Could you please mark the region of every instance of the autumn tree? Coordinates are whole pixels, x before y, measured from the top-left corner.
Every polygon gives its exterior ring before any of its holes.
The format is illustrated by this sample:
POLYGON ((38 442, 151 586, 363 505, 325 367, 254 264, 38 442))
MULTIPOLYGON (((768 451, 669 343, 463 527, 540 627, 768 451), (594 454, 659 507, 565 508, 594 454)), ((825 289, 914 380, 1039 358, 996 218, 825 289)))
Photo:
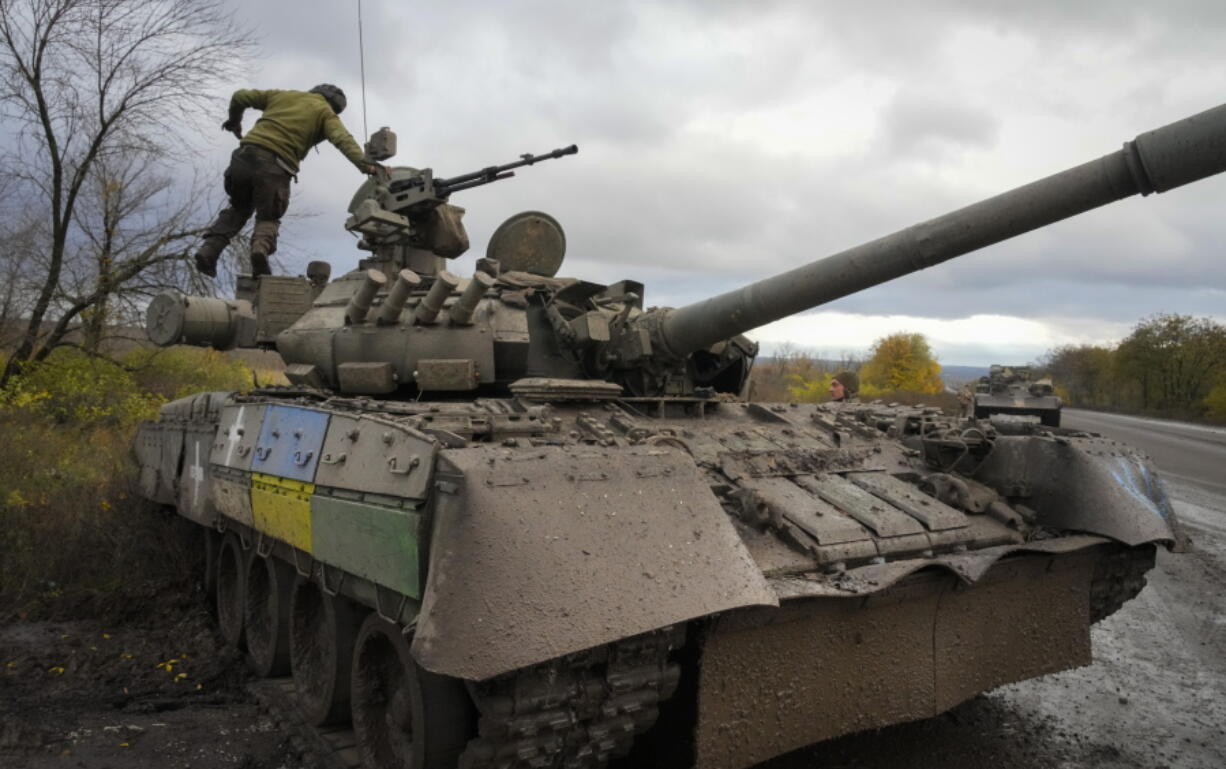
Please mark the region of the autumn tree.
POLYGON ((1098 406, 1113 406, 1120 396, 1119 380, 1115 373, 1114 350, 1106 346, 1086 345, 1074 346, 1070 345, 1054 349, 1036 363, 1036 369, 1047 373, 1072 405, 1098 406))
POLYGON ((18 189, 11 195, 24 220, 38 223, 24 234, 37 263, 25 265, 24 276, 31 283, 21 331, 0 378, 4 382, 29 361, 40 359, 83 323, 95 331, 131 296, 156 285, 178 285, 191 278, 187 262, 191 230, 183 213, 190 210, 194 194, 176 182, 192 177, 184 148, 198 121, 212 126, 208 99, 221 83, 231 81, 251 45, 220 0, 0 0, 0 109, 11 144, 0 156, 0 168, 18 189))
POLYGON ((869 358, 859 371, 862 389, 874 388, 880 391, 907 391, 924 394, 935 394, 944 391, 944 384, 940 376, 941 368, 935 357, 927 340, 922 334, 901 332, 877 339, 870 349, 869 358))
POLYGON ((1208 318, 1166 314, 1159 314, 1142 320, 1120 344, 1116 352, 1118 370, 1127 381, 1135 382, 1140 392, 1140 409, 1176 413, 1186 412, 1198 406, 1208 394, 1220 375, 1226 371, 1226 327, 1208 318))

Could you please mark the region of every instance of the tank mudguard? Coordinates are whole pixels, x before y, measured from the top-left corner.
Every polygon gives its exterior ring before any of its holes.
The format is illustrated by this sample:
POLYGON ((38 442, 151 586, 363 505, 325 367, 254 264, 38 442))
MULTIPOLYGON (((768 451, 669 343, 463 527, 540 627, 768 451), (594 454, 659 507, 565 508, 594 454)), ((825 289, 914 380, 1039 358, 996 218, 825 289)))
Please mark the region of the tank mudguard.
POLYGON ((556 447, 510 450, 493 445, 443 451, 438 466, 433 531, 425 596, 413 644, 414 657, 430 671, 470 680, 483 680, 499 674, 709 614, 752 605, 778 606, 778 599, 754 563, 727 515, 688 455, 660 447, 583 447, 579 452, 556 447))
POLYGON ((1114 440, 1084 434, 1064 436, 1001 436, 973 477, 1037 512, 1040 525, 1062 530, 1074 530, 1105 536, 1130 545, 1161 541, 1179 550, 1185 545, 1184 535, 1157 470, 1144 453, 1114 440))

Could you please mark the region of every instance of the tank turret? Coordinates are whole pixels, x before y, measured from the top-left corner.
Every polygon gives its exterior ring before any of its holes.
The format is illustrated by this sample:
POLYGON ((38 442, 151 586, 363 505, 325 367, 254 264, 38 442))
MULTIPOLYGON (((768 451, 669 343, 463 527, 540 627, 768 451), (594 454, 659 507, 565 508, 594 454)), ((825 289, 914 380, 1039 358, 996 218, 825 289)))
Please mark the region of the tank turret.
MULTIPOLYGON (((565 250, 565 235, 555 219, 536 211, 518 215, 500 227, 471 277, 455 277, 444 266, 469 248, 461 208, 448 202, 453 192, 513 176, 513 168, 578 152, 575 146, 450 178, 436 178, 431 170, 399 167, 364 183, 351 202, 346 228, 362 236, 357 246, 370 253, 357 269, 320 289, 318 278, 244 279, 234 301, 160 296, 150 307, 148 327, 155 343, 275 347, 286 361, 292 382, 341 392, 414 395, 426 391, 502 393, 522 378, 599 379, 622 385, 630 394, 692 396, 743 390, 757 347, 741 334, 771 322, 1129 196, 1164 192, 1226 169, 1226 107, 1218 107, 1138 136, 1118 151, 934 219, 738 289, 679 308, 644 309, 642 284, 626 280, 610 286, 554 277, 565 250)), ((388 145, 385 128, 373 140, 388 145)))

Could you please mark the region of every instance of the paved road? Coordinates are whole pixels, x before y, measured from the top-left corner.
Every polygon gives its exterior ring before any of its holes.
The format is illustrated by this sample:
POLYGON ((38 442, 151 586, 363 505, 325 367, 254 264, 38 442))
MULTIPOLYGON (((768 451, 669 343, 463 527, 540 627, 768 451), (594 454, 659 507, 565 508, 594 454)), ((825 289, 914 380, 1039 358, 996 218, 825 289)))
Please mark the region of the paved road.
POLYGON ((1062 427, 1097 432, 1133 445, 1147 452, 1166 478, 1199 487, 1213 494, 1226 496, 1226 428, 1211 427, 1187 423, 1065 408, 1062 417, 1062 427))

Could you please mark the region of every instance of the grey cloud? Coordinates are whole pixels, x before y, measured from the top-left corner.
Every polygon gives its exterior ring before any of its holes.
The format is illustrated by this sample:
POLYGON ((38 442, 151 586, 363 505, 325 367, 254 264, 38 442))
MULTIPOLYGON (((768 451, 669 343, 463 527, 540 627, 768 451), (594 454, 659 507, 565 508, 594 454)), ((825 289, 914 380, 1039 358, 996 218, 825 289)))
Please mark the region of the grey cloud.
MULTIPOLYGON (((946 1, 891 4, 888 17, 866 15, 863 4, 774 0, 763 2, 459 2, 424 6, 366 0, 367 87, 371 128, 390 123, 400 134, 399 162, 454 173, 577 141, 580 155, 523 171, 515 180, 462 194, 475 257, 498 222, 516 211, 538 207, 559 216, 571 246, 566 272, 601 281, 632 277, 648 281, 648 302, 680 305, 839 251, 1117 148, 1134 131, 1144 130, 1221 101, 1226 3, 1179 0, 1165 4, 1039 0, 1024 4, 946 1), (783 110, 803 96, 848 82, 874 83, 893 97, 876 113, 863 147, 840 156, 788 152, 744 136, 721 135, 713 116, 783 110), (968 51, 959 47, 968 34, 986 31, 1008 43, 1009 51, 968 51), (970 76, 980 67, 1004 73, 987 83, 970 76), (692 130, 704 118, 706 134, 692 130)), ((1208 313, 1223 305, 1226 267, 1220 248, 1226 180, 1210 180, 1189 189, 1113 206, 835 303, 838 309, 876 314, 902 312, 947 318, 988 311, 1029 316, 1044 312, 1127 321, 1156 310, 1208 313)), ((332 79, 350 91, 349 127, 361 133, 354 4, 299 3, 234 6, 265 31, 264 56, 252 78, 269 87, 301 87, 300 80, 332 79)), ((360 178, 326 146, 305 163, 292 211, 319 211, 319 217, 285 224, 286 254, 300 266, 319 255, 350 268, 359 256, 343 229, 344 207, 360 178)), ((826 140, 819 123, 811 140, 816 149, 826 140)))
POLYGON ((930 91, 908 91, 899 92, 882 113, 883 142, 888 151, 903 154, 923 153, 930 157, 934 153, 952 152, 964 147, 989 147, 996 141, 1000 128, 1000 120, 981 108, 953 100, 944 95, 930 91))

